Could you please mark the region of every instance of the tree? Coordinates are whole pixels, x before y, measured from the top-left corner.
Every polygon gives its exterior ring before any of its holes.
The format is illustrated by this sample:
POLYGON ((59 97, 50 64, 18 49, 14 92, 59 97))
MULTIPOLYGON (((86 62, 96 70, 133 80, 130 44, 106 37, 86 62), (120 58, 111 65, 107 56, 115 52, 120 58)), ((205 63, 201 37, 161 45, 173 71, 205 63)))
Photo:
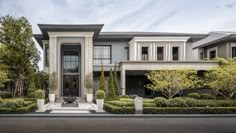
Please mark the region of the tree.
POLYGON ((4 82, 5 84, 8 80, 8 75, 7 70, 3 65, 2 66, 0 62, 0 88, 4 87, 4 82))
POLYGON ((86 75, 85 82, 85 86, 88 92, 86 93, 91 94, 92 94, 91 90, 93 89, 93 78, 92 73, 90 73, 86 75))
POLYGON ((99 89, 104 91, 106 94, 106 90, 105 83, 106 85, 105 80, 104 72, 103 63, 101 66, 101 71, 100 82, 99 86, 100 85, 99 89))
POLYGON ((157 91, 161 91, 162 94, 166 97, 170 99, 172 98, 182 90, 196 87, 199 82, 198 76, 197 75, 197 71, 196 71, 192 69, 180 69, 176 68, 175 70, 166 70, 168 69, 160 70, 150 71, 146 74, 147 78, 151 81, 151 84, 147 84, 146 87, 149 89, 157 91))
POLYGON ((49 93, 54 94, 55 94, 55 90, 58 89, 58 82, 57 73, 56 72, 52 72, 54 73, 50 74, 49 79, 49 93))
POLYGON ((38 68, 37 64, 40 59, 39 51, 37 49, 33 41, 32 28, 30 24, 27 19, 23 17, 17 18, 15 18, 11 16, 5 16, 0 19, 0 43, 2 44, 0 50, 0 60, 3 64, 7 66, 9 74, 9 78, 14 82, 15 86, 15 90, 13 96, 17 96, 21 97, 24 96, 23 90, 25 87, 25 81, 32 71, 32 69, 36 70, 38 68))
POLYGON ((236 58, 227 60, 220 58, 216 60, 218 60, 220 65, 219 67, 216 67, 210 70, 209 71, 206 75, 206 84, 211 88, 218 94, 222 96, 226 99, 232 98, 235 95, 236 91, 236 58))
POLYGON ((113 74, 114 78, 112 79, 114 79, 114 83, 115 95, 118 96, 119 96, 119 90, 118 86, 119 88, 118 84, 117 73, 116 68, 116 64, 115 62, 115 66, 113 74))
POLYGON ((115 91, 113 78, 112 69, 110 69, 109 77, 108 86, 108 96, 107 97, 111 99, 116 98, 116 96, 115 91))

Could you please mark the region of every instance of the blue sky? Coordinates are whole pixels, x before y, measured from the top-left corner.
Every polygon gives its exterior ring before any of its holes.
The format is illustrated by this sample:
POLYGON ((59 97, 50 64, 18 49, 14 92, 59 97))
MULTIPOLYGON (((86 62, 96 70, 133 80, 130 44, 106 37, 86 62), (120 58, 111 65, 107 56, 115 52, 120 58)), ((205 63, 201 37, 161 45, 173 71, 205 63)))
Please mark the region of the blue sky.
MULTIPOLYGON (((184 32, 203 33, 207 33, 210 31, 236 31, 236 0, 0 0, 0 16, 11 15, 18 17, 19 16, 25 16, 30 22, 32 24, 34 33, 40 33, 40 31, 36 24, 41 23, 73 24, 93 24, 95 23, 105 24, 102 31, 146 31, 169 32, 184 32)), ((40 68, 42 68, 42 62, 39 62, 40 68)))

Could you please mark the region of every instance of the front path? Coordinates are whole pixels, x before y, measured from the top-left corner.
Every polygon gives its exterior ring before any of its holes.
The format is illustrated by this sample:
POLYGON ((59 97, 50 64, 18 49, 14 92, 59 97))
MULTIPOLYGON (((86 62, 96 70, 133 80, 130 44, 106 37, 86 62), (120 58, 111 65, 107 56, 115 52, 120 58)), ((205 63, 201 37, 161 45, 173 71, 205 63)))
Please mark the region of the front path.
POLYGON ((127 133, 185 133, 236 133, 236 117, 232 117, 223 118, 225 117, 215 118, 122 118, 116 117, 114 118, 88 117, 29 117, 0 117, 0 133, 24 133, 60 133, 116 133, 120 132, 127 133))

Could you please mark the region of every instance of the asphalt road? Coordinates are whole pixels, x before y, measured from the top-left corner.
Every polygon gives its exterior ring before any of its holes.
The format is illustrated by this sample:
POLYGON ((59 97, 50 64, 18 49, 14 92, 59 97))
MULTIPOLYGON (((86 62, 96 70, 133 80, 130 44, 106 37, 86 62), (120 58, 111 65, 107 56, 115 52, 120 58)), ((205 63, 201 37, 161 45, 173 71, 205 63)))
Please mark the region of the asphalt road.
POLYGON ((230 118, 171 118, 82 118, 76 117, 72 118, 64 117, 66 118, 58 117, 43 117, 39 118, 33 117, 27 117, 21 118, 23 117, 14 118, 0 118, 0 133, 119 133, 117 132, 126 133, 133 133, 131 132, 138 133, 236 133, 236 117, 230 118))

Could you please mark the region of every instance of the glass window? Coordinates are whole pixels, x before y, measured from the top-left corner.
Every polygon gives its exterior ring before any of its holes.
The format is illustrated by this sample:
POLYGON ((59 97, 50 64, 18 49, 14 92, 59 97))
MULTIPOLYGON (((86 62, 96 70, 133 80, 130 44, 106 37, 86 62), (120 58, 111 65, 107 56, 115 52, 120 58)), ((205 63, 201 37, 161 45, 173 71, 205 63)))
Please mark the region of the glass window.
POLYGON ((148 47, 142 47, 142 60, 148 60, 148 47))
POLYGON ((179 60, 179 47, 172 47, 172 60, 179 60))
POLYGON ((49 46, 46 46, 45 49, 45 66, 48 67, 49 65, 49 46))
POLYGON ((204 58, 204 53, 202 52, 200 52, 200 60, 203 60, 204 58))
POLYGON ((65 52, 64 53, 64 58, 63 56, 64 62, 64 71, 62 72, 67 73, 78 73, 79 68, 78 63, 79 65, 79 59, 78 52, 74 51, 67 51, 65 52))
POLYGON ((111 46, 94 46, 93 49, 93 64, 110 64, 111 62, 111 46))
POLYGON ((212 59, 216 58, 216 50, 211 50, 213 51, 210 51, 209 55, 210 57, 208 58, 212 59))
POLYGON ((236 47, 232 47, 232 58, 236 57, 236 47))
POLYGON ((164 47, 157 47, 157 60, 164 60, 164 47))

